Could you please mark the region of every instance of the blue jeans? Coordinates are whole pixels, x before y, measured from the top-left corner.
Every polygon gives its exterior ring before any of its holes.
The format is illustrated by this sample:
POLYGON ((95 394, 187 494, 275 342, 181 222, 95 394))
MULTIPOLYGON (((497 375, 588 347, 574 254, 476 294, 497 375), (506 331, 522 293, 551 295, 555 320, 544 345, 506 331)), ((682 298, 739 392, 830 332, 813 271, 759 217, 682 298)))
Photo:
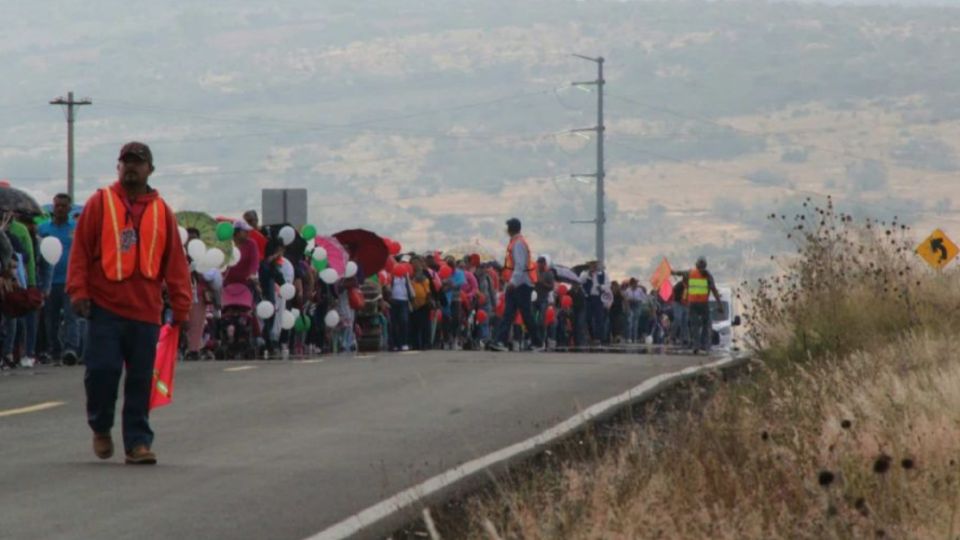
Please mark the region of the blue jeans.
POLYGON ((498 329, 497 338, 500 343, 506 344, 518 310, 521 314, 522 320, 528 331, 533 346, 538 347, 542 346, 537 325, 532 312, 531 299, 533 288, 528 285, 520 285, 506 291, 505 310, 498 329))
POLYGON ((673 304, 673 311, 674 317, 672 329, 672 337, 681 344, 687 345, 690 341, 690 332, 689 307, 678 302, 673 304))
POLYGON ((392 346, 395 348, 401 348, 410 344, 410 303, 406 300, 400 300, 392 299, 390 302, 392 346))
POLYGON ((60 354, 67 351, 78 353, 80 337, 78 329, 77 318, 73 311, 69 296, 65 293, 65 284, 52 284, 50 292, 44 310, 48 351, 52 358, 59 358, 60 354), (61 328, 63 337, 61 341, 61 328))
POLYGON ((592 339, 598 341, 605 340, 606 336, 605 330, 606 330, 605 310, 600 296, 588 296, 587 301, 587 314, 590 333, 592 339))
POLYGON ((18 318, 4 318, 3 325, 3 330, 4 338, 2 350, 3 356, 10 356, 14 354, 18 343, 23 346, 21 352, 22 356, 31 358, 35 356, 35 352, 37 336, 37 312, 32 312, 18 318))
POLYGON ((88 337, 84 359, 86 368, 84 380, 87 399, 87 416, 89 425, 95 433, 109 433, 113 426, 121 372, 126 367, 122 421, 124 447, 128 453, 138 445, 151 446, 154 435, 148 420, 153 369, 160 329, 159 325, 125 319, 94 304, 91 310, 88 326, 88 337))
POLYGON ((709 352, 712 342, 712 324, 709 309, 709 304, 705 303, 698 303, 689 305, 689 313, 691 324, 691 329, 694 348, 709 352))

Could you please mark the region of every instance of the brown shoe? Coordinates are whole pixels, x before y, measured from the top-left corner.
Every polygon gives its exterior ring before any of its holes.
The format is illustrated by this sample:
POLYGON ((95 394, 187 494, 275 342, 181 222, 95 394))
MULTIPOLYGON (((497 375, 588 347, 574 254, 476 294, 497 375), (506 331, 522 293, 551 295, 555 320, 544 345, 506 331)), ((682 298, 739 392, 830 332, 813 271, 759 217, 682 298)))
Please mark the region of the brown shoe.
POLYGON ((138 445, 131 451, 126 454, 126 464, 137 465, 154 465, 158 462, 156 456, 146 445, 138 445))
POLYGON ((93 450, 97 457, 104 460, 111 458, 114 452, 114 447, 111 434, 109 433, 94 433, 93 440, 93 450))

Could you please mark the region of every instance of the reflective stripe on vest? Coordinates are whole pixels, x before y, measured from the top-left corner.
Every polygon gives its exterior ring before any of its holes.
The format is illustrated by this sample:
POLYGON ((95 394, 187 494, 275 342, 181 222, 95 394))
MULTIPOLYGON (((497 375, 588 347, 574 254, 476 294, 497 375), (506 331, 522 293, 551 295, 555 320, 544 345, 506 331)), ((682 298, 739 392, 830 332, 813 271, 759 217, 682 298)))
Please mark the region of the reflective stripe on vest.
POLYGON ((709 282, 707 277, 698 270, 695 269, 690 272, 688 280, 687 297, 689 303, 694 304, 709 303, 709 282))
POLYGON ((529 247, 522 235, 518 234, 512 237, 507 249, 503 272, 503 278, 505 282, 509 282, 513 275, 516 265, 513 256, 514 248, 519 241, 525 246, 527 254, 526 269, 527 274, 532 284, 537 283, 538 277, 536 264, 533 260, 529 247))
POLYGON ((118 194, 108 187, 100 190, 104 200, 104 216, 101 235, 101 266, 108 281, 119 282, 129 278, 138 270, 143 277, 153 280, 158 279, 161 267, 164 247, 167 241, 167 214, 166 207, 159 198, 147 205, 138 227, 128 222, 130 218, 125 204, 118 194))

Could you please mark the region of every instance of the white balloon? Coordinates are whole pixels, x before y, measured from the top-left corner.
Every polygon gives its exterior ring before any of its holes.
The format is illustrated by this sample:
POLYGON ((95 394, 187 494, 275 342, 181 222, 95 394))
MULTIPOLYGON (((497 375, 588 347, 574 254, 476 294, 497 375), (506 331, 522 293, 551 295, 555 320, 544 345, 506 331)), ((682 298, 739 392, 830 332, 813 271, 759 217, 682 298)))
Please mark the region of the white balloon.
POLYGON ((328 254, 325 248, 321 247, 317 247, 313 252, 313 259, 317 261, 322 261, 327 259, 328 254))
POLYGON ((210 269, 220 268, 225 263, 225 255, 223 251, 218 248, 211 248, 205 253, 204 260, 205 266, 210 269))
POLYGON ((230 267, 236 266, 242 258, 242 254, 239 249, 233 245, 230 257, 227 264, 230 267))
POLYGON ((339 324, 340 320, 339 313, 335 310, 330 310, 325 316, 324 321, 327 327, 333 328, 339 324))
POLYGON ((295 316, 289 311, 285 310, 281 317, 281 326, 283 330, 289 330, 295 327, 296 320, 295 316))
POLYGON ((536 302, 538 298, 538 295, 536 291, 532 291, 531 298, 531 302, 536 302))
POLYGON ((187 245, 187 250, 188 254, 193 260, 198 261, 203 258, 207 251, 205 244, 200 239, 195 239, 190 241, 187 245))
POLYGON ((42 239, 40 245, 40 249, 42 257, 51 265, 56 265, 60 260, 63 254, 63 246, 60 240, 55 237, 49 236, 42 239))
POLYGON ((345 266, 345 270, 344 277, 351 278, 355 276, 358 272, 358 268, 357 264, 353 261, 348 261, 345 266))
POLYGON ((182 245, 186 245, 187 243, 188 237, 188 233, 187 229, 181 226, 178 226, 178 230, 182 245))
POLYGON ((256 312, 258 318, 263 319, 268 319, 274 315, 275 311, 274 305, 270 302, 266 301, 262 301, 257 305, 256 312))
POLYGON ((280 287, 280 294, 283 299, 287 301, 292 300, 296 295, 296 289, 294 285, 289 283, 286 283, 280 287))
POLYGON ((325 268, 320 274, 320 278, 327 284, 332 284, 339 280, 339 274, 335 269, 331 268, 325 268))
POLYGON ((406 263, 411 261, 412 259, 412 258, 408 253, 407 255, 403 255, 401 258, 401 262, 402 262, 406 263))
POLYGON ((312 252, 315 248, 316 246, 315 239, 311 239, 307 241, 307 244, 305 249, 305 253, 307 253, 312 252))
POLYGON ((281 229, 279 233, 279 237, 282 241, 285 246, 291 244, 294 240, 296 236, 296 232, 291 226, 286 226, 281 229))
POLYGON ((298 309, 294 308, 290 310, 292 314, 293 314, 295 319, 299 319, 301 315, 301 311, 298 309))

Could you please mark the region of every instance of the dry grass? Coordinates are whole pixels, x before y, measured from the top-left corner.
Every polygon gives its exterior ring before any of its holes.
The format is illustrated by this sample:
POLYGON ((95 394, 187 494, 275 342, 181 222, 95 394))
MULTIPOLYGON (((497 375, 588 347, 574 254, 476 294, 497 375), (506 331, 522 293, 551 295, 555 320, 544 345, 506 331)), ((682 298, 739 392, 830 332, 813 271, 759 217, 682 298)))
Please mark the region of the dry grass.
POLYGON ((495 491, 467 501, 469 525, 455 534, 471 538, 835 538, 956 538, 960 531, 960 369, 951 333, 957 329, 960 294, 955 275, 934 276, 912 263, 913 255, 888 224, 857 225, 828 208, 824 209, 822 230, 800 234, 798 257, 786 265, 780 280, 762 283, 754 291, 753 326, 757 357, 751 377, 727 384, 717 383, 709 396, 640 424, 632 424, 621 442, 610 445, 586 444, 591 452, 500 483, 495 491), (853 241, 855 257, 836 260, 837 249, 847 254, 853 241))

